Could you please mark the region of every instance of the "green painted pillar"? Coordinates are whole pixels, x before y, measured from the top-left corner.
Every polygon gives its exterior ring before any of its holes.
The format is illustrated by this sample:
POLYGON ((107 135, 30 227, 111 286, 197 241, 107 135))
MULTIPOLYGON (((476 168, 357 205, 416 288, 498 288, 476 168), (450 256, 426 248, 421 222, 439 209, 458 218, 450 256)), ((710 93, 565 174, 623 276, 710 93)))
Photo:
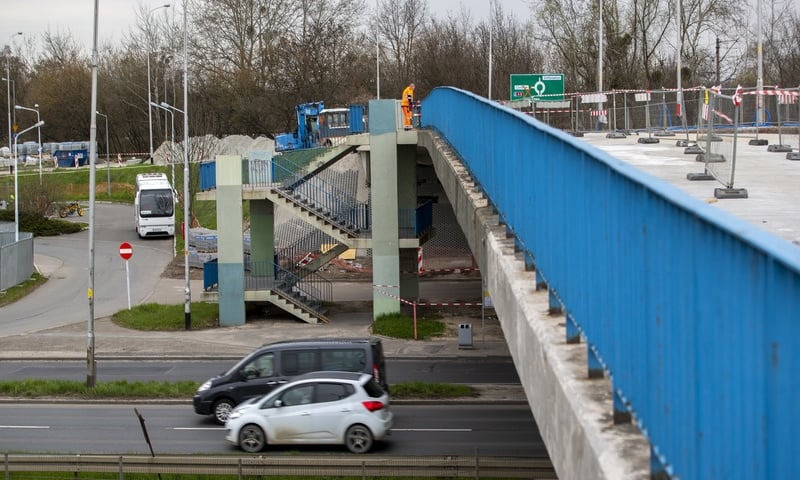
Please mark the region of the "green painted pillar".
POLYGON ((242 193, 242 160, 240 156, 216 156, 217 231, 218 235, 219 309, 221 327, 243 325, 246 319, 244 297, 244 271, 242 193))
POLYGON ((400 293, 400 283, 398 197, 397 103, 395 100, 370 100, 369 105, 369 115, 371 178, 371 201, 373 268, 373 285, 387 286, 373 289, 373 317, 400 311, 400 301, 396 298, 400 293))
POLYGON ((250 200, 250 252, 251 274, 255 276, 266 277, 274 277, 274 265, 275 261, 274 256, 275 251, 274 246, 274 205, 269 200, 250 200))

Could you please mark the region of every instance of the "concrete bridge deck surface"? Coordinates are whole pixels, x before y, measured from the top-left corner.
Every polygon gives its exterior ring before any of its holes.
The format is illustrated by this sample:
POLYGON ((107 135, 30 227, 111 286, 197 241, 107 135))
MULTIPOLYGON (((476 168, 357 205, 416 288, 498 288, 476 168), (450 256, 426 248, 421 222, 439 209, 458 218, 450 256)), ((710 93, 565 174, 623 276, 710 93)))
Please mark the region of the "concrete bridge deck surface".
MULTIPOLYGON (((713 190, 724 186, 715 181, 691 181, 685 176, 689 173, 703 173, 705 163, 696 161, 696 154, 684 154, 684 148, 675 146, 677 140, 686 138, 685 134, 678 134, 673 137, 660 137, 658 144, 639 144, 637 138, 646 137, 646 133, 635 134, 622 139, 608 139, 605 132, 592 132, 578 138, 649 174, 666 181, 696 198, 713 205, 792 243, 800 246, 800 161, 787 160, 786 153, 768 152, 768 146, 749 146, 749 139, 754 137, 754 133, 748 133, 737 141, 736 164, 734 174, 734 187, 747 189, 747 199, 716 199, 713 190)), ((789 144, 797 151, 798 135, 796 131, 781 136, 782 144, 789 144)), ((777 145, 779 140, 778 134, 759 134, 759 139, 766 139, 769 145, 777 145)), ((689 138, 694 141, 695 135, 690 133, 689 138)))

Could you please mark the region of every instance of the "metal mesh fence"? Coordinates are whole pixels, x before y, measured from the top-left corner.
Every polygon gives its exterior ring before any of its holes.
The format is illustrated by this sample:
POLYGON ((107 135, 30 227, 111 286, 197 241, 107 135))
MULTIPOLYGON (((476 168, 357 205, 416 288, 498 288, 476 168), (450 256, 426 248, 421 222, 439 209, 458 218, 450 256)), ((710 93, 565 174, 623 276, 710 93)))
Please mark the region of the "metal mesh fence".
POLYGON ((738 112, 738 106, 734 103, 733 98, 713 91, 707 90, 702 104, 703 134, 698 137, 698 144, 705 150, 704 157, 707 171, 718 181, 730 189, 733 185, 738 122, 737 118, 738 112))

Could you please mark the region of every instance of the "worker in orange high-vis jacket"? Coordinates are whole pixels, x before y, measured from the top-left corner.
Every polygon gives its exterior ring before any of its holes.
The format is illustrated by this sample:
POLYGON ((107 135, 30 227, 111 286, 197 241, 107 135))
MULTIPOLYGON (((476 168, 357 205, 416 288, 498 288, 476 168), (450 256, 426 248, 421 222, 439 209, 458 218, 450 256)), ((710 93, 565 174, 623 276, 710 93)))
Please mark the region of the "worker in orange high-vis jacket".
POLYGON ((415 87, 414 83, 410 83, 402 92, 401 105, 403 111, 404 119, 404 128, 412 128, 413 107, 414 99, 414 93, 415 87))

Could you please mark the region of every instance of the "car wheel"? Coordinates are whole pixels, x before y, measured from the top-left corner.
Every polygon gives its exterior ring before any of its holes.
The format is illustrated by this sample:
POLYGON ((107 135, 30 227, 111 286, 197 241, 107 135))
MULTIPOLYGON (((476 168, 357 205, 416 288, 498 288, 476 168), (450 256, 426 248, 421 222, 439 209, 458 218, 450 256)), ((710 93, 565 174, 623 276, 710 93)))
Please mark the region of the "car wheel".
POLYGON ((234 403, 229 399, 226 398, 218 400, 214 405, 213 408, 213 415, 216 422, 222 425, 224 425, 234 408, 234 403))
POLYGON ((249 453, 256 453, 262 451, 266 444, 266 437, 263 431, 259 426, 252 424, 248 424, 243 426, 239 433, 238 440, 239 445, 242 450, 249 453))
POLYGON ((368 427, 358 424, 350 427, 345 434, 345 442, 346 446, 350 452, 359 454, 368 452, 372 448, 373 442, 373 436, 368 427))

